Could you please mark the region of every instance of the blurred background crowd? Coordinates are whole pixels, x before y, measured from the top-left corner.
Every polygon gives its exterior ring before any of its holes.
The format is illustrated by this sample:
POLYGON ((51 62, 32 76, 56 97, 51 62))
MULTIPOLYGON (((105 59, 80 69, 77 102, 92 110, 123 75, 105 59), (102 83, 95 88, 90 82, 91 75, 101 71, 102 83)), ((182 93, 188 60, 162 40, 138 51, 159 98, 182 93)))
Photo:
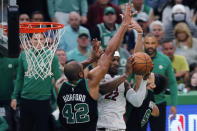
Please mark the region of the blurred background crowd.
MULTIPOLYGON (((19 0, 18 2, 20 14, 19 17, 19 22, 42 22, 51 21, 60 23, 65 25, 64 29, 65 31, 60 41, 58 48, 63 50, 67 60, 74 59, 81 61, 85 60, 87 58, 90 51, 91 44, 91 40, 96 38, 101 41, 102 48, 105 49, 108 42, 116 32, 121 22, 120 14, 124 11, 125 4, 129 0, 63 0, 65 1, 57 0, 27 0, 29 1, 19 0), (87 37, 78 37, 80 32, 87 34, 87 37)), ((132 0, 135 10, 139 12, 134 18, 140 25, 143 29, 145 37, 149 33, 153 33, 156 38, 157 38, 158 42, 157 50, 167 55, 171 59, 175 74, 178 84, 184 85, 190 89, 194 89, 191 83, 190 77, 192 72, 197 70, 196 66, 197 64, 197 24, 197 2, 194 0, 132 0)), ((128 30, 125 36, 120 49, 121 58, 120 63, 120 68, 125 66, 127 57, 132 54, 135 45, 137 34, 136 30, 128 30)), ((3 22, 7 22, 7 7, 8 1, 4 0, 3 22)), ((0 15, 2 15, 1 11, 0 15)))

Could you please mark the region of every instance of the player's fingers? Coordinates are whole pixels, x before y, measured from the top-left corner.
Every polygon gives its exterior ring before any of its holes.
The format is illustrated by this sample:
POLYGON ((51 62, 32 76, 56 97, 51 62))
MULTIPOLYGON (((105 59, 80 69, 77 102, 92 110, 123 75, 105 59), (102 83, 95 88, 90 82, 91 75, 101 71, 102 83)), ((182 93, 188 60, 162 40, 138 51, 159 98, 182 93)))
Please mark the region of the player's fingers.
POLYGON ((103 50, 100 50, 100 55, 101 55, 105 52, 103 50))
POLYGON ((126 9, 125 13, 128 14, 130 13, 130 8, 128 2, 126 5, 126 9))
POLYGON ((11 106, 15 111, 16 109, 16 104, 17 103, 13 102, 12 101, 11 106))
POLYGON ((132 67, 136 62, 134 58, 133 57, 131 61, 132 67))
POLYGON ((130 4, 129 8, 130 12, 131 12, 133 8, 133 5, 130 1, 129 6, 130 4))
POLYGON ((93 47, 97 50, 98 49, 100 45, 98 41, 97 40, 96 38, 93 45, 93 47))
POLYGON ((93 39, 92 42, 92 46, 94 47, 96 43, 96 39, 93 39))
MULTIPOLYGON (((170 110, 169 113, 169 115, 173 112, 170 110)), ((172 119, 172 116, 169 118, 172 119)))
POLYGON ((171 120, 175 118, 176 114, 174 112, 170 119, 171 120))
POLYGON ((130 23, 129 28, 132 28, 132 30, 134 26, 131 24, 130 23))
POLYGON ((121 13, 120 15, 123 20, 124 16, 123 13, 122 15, 121 13))
POLYGON ((134 58, 132 57, 134 56, 130 56, 128 59, 128 61, 132 63, 134 58))
POLYGON ((94 42, 96 41, 96 38, 95 38, 91 41, 94 42))
POLYGON ((131 5, 131 0, 129 0, 129 2, 128 6, 129 10, 132 8, 131 5))
POLYGON ((132 17, 138 13, 137 11, 136 11, 131 14, 132 17))
POLYGON ((98 45, 101 46, 101 41, 98 41, 98 45))

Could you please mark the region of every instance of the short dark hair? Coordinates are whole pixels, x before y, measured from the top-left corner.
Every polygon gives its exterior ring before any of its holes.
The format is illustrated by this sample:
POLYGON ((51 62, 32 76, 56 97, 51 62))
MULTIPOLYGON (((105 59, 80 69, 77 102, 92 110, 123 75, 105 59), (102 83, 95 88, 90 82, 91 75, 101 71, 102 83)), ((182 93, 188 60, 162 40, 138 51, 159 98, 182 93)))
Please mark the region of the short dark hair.
POLYGON ((167 39, 163 40, 162 39, 162 44, 165 43, 169 43, 174 41, 167 39))
POLYGON ((64 66, 64 73, 67 78, 70 82, 79 80, 80 79, 79 74, 81 72, 82 72, 81 68, 80 63, 74 60, 70 60, 72 61, 67 61, 64 66))
POLYGON ((189 73, 189 78, 188 78, 186 83, 186 87, 190 88, 192 90, 196 90, 196 88, 191 85, 191 79, 194 74, 197 73, 197 71, 193 70, 193 71, 189 73))
POLYGON ((31 15, 31 20, 35 14, 41 14, 43 17, 44 19, 44 13, 41 11, 35 10, 37 11, 33 11, 31 15))
POLYGON ((58 51, 62 51, 66 53, 64 49, 56 49, 56 53, 58 51))
POLYGON ((175 41, 174 43, 172 40, 165 39, 167 40, 162 40, 162 46, 166 43, 172 43, 173 46, 176 47, 175 41))
POLYGON ((197 66, 197 63, 193 63, 189 65, 190 72, 194 71, 197 66))
POLYGON ((168 79, 163 75, 159 74, 155 74, 155 82, 156 88, 154 88, 154 94, 159 94, 164 91, 165 91, 165 90, 168 86, 168 79))

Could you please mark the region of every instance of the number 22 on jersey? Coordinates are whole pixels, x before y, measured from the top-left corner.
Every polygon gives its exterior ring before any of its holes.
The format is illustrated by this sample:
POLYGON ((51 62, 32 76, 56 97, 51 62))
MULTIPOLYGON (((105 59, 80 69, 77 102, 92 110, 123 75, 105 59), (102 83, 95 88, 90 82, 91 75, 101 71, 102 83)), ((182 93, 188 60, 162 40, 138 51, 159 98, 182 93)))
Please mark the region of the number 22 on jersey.
POLYGON ((66 118, 68 124, 83 123, 89 122, 90 120, 90 118, 88 114, 89 112, 89 108, 88 104, 84 103, 78 103, 74 105, 74 113, 72 109, 72 105, 70 104, 65 104, 63 109, 62 112, 63 117, 66 118))
POLYGON ((116 101, 116 97, 119 95, 118 88, 116 88, 116 90, 111 92, 106 95, 105 94, 105 99, 107 99, 111 100, 116 101))

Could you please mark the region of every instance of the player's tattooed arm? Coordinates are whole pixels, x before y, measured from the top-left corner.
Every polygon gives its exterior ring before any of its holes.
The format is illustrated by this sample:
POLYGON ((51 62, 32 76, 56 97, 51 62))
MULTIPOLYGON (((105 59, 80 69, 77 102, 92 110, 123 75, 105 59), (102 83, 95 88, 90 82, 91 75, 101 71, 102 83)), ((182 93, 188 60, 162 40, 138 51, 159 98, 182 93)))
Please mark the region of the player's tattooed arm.
POLYGON ((103 95, 108 93, 111 92, 117 88, 119 88, 117 87, 127 79, 128 75, 124 74, 125 75, 122 75, 112 80, 108 81, 101 81, 100 84, 99 92, 103 95))

